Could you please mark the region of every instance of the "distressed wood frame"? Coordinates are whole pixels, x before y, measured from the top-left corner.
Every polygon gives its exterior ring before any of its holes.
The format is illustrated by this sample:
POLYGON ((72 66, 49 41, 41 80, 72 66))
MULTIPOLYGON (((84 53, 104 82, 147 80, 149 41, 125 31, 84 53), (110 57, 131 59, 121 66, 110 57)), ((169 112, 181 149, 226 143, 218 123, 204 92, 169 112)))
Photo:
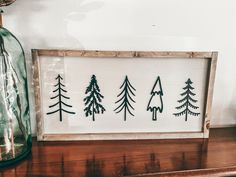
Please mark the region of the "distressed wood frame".
POLYGON ((57 141, 84 140, 120 140, 143 139, 174 139, 197 138, 209 138, 209 133, 213 92, 215 77, 218 52, 176 52, 172 51, 168 52, 150 51, 107 51, 73 50, 61 50, 39 49, 32 49, 32 56, 33 64, 32 68, 33 76, 34 87, 35 97, 35 104, 37 127, 37 139, 40 141, 57 141), (154 132, 146 133, 103 133, 81 134, 45 134, 43 131, 43 120, 41 108, 40 83, 40 66, 39 57, 41 56, 55 56, 62 57, 66 56, 71 57, 95 57, 112 58, 110 57, 119 58, 163 58, 170 59, 177 58, 200 59, 208 59, 209 63, 208 74, 207 78, 205 104, 205 113, 203 118, 202 131, 198 132, 155 133, 154 132))

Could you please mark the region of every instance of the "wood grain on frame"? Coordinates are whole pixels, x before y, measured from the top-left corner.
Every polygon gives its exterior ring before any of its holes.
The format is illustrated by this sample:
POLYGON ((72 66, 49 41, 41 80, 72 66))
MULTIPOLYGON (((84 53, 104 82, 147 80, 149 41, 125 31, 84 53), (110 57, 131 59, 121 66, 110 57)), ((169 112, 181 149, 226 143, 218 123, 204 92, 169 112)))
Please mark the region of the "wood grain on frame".
POLYGON ((203 138, 203 133, 201 132, 183 132, 179 133, 105 133, 77 134, 45 134, 41 137, 42 139, 40 140, 49 141, 55 141, 53 140, 59 141, 68 140, 66 141, 85 140, 123 140, 148 139, 176 139, 195 138, 199 139, 203 138))
POLYGON ((119 140, 126 139, 124 140, 135 139, 173 139, 196 138, 209 138, 209 131, 211 115, 212 100, 216 68, 217 60, 217 52, 197 52, 159 51, 105 51, 65 50, 38 49, 32 49, 32 54, 33 64, 32 68, 33 72, 33 77, 35 96, 35 104, 37 127, 37 139, 41 141, 45 141, 82 140, 119 140), (104 133, 82 134, 45 134, 43 129, 43 124, 44 122, 41 109, 40 82, 40 71, 39 56, 52 56, 61 57, 65 56, 72 57, 85 57, 104 58, 145 58, 167 58, 178 58, 201 59, 208 59, 209 61, 207 84, 206 93, 205 112, 203 118, 202 132, 187 132, 165 133, 139 133, 141 132, 133 133, 104 133))
POLYGON ((40 68, 38 54, 38 50, 34 50, 33 48, 32 53, 32 60, 33 67, 32 65, 33 81, 34 91, 35 99, 35 103, 36 121, 37 139, 39 140, 43 140, 43 121, 41 107, 41 100, 40 79, 40 68))
POLYGON ((201 58, 199 59, 206 58, 212 58, 212 52, 172 52, 164 51, 160 52, 154 51, 106 51, 82 50, 51 50, 44 49, 40 50, 36 50, 38 51, 38 56, 58 56, 83 57, 105 57, 130 58, 146 58, 144 57, 153 58, 159 58, 157 57, 166 58, 201 58))
POLYGON ((209 71, 208 70, 209 75, 208 77, 207 92, 206 99, 205 110, 205 114, 203 126, 204 138, 208 138, 209 136, 210 123, 211 115, 212 106, 213 94, 214 85, 216 72, 217 58, 218 54, 217 52, 213 52, 212 55, 210 62, 209 71))

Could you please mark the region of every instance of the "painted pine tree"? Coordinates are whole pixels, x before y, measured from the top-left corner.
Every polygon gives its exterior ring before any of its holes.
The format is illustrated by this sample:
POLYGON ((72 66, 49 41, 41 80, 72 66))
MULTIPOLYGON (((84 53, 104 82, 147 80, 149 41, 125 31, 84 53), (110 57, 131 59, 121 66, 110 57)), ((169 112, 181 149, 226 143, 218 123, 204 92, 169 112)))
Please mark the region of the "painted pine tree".
POLYGON ((163 102, 162 98, 163 94, 162 88, 161 81, 160 77, 158 76, 154 85, 150 94, 151 94, 151 98, 150 99, 147 107, 147 111, 151 111, 153 113, 152 116, 152 120, 155 121, 157 120, 157 112, 158 112, 162 113, 163 109, 163 102))
POLYGON ((96 77, 95 75, 92 75, 90 83, 85 92, 87 95, 84 99, 85 105, 85 109, 84 109, 86 117, 92 115, 92 120, 95 121, 95 114, 99 114, 102 113, 103 115, 104 111, 106 111, 102 104, 99 104, 103 101, 101 100, 105 97, 100 93, 100 89, 97 82, 96 77))
POLYGON ((122 90, 118 95, 119 100, 114 103, 119 104, 117 108, 114 110, 116 113, 120 113, 122 110, 124 113, 124 121, 126 121, 127 113, 128 113, 133 116, 135 115, 131 112, 131 109, 134 110, 133 106, 131 104, 132 102, 135 103, 134 99, 132 97, 136 96, 135 95, 135 93, 134 93, 136 90, 131 84, 128 78, 128 76, 126 76, 125 79, 120 87, 121 91, 122 90))
POLYGON ((63 79, 59 73, 58 76, 54 79, 57 80, 57 84, 55 86, 54 84, 55 90, 52 91, 55 93, 57 93, 57 95, 50 98, 50 99, 54 99, 53 100, 58 98, 58 101, 54 104, 49 106, 49 108, 52 108, 58 106, 58 107, 59 108, 54 111, 48 112, 47 115, 53 114, 57 112, 59 112, 59 120, 62 121, 62 112, 64 112, 70 114, 75 114, 75 112, 73 112, 66 110, 66 106, 67 108, 71 108, 72 106, 67 104, 62 100, 66 99, 70 99, 70 97, 65 96, 64 93, 68 92, 64 89, 65 87, 65 85, 61 83, 61 79, 62 81, 63 79))
POLYGON ((173 114, 176 116, 180 116, 185 115, 185 121, 187 121, 188 117, 188 115, 197 116, 201 113, 195 113, 189 108, 196 109, 200 108, 194 105, 192 105, 198 101, 192 98, 192 97, 196 95, 196 94, 191 91, 195 89, 192 86, 193 82, 189 79, 185 82, 186 84, 187 85, 183 88, 184 92, 179 95, 185 97, 177 101, 181 104, 181 105, 175 108, 178 110, 183 109, 181 112, 175 113, 173 114))

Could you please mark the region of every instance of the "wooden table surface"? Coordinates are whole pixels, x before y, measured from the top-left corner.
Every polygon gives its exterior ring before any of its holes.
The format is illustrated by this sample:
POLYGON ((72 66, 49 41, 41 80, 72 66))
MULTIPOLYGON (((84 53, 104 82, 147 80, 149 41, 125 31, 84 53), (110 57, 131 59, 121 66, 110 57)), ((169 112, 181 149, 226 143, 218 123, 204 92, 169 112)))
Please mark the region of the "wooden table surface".
POLYGON ((236 176, 236 128, 225 128, 223 129, 211 129, 210 138, 208 144, 202 140, 150 140, 128 141, 107 141, 73 142, 38 142, 34 139, 32 151, 32 155, 25 160, 13 166, 4 169, 0 169, 0 177, 6 177, 15 176, 19 177, 23 176, 38 177, 43 176, 50 177, 54 176, 89 177, 96 177, 141 176, 188 176, 199 176, 204 174, 206 176, 236 176), (207 151, 203 150, 207 146, 207 151))

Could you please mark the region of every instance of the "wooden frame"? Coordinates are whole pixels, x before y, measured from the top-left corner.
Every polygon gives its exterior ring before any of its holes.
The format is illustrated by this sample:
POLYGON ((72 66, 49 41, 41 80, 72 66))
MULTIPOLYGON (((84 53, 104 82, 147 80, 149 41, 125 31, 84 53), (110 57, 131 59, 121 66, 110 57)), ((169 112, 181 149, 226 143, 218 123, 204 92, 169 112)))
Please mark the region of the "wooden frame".
POLYGON ((56 50, 36 49, 32 49, 33 68, 32 66, 34 83, 35 99, 36 118, 37 124, 37 136, 38 140, 48 141, 75 140, 117 140, 124 139, 122 140, 137 139, 165 139, 188 138, 209 138, 209 133, 211 114, 212 101, 215 76, 217 61, 218 52, 172 52, 142 51, 95 51, 73 50, 56 50), (166 133, 110 133, 88 134, 43 134, 43 124, 41 108, 40 85, 40 72, 39 57, 41 56, 57 56, 61 57, 65 56, 78 57, 110 57, 125 58, 147 58, 162 58, 171 59, 169 58, 207 59, 209 60, 209 64, 207 90, 205 110, 202 131, 200 132, 188 132, 166 133))

